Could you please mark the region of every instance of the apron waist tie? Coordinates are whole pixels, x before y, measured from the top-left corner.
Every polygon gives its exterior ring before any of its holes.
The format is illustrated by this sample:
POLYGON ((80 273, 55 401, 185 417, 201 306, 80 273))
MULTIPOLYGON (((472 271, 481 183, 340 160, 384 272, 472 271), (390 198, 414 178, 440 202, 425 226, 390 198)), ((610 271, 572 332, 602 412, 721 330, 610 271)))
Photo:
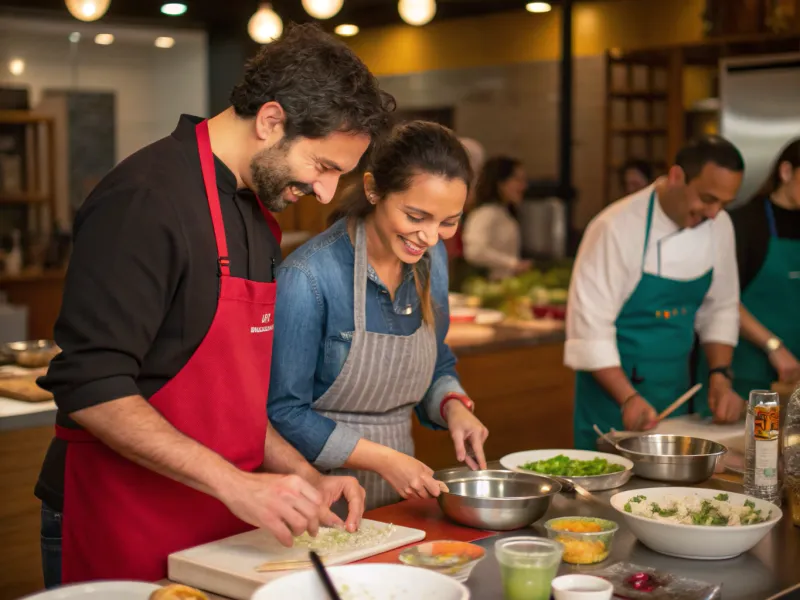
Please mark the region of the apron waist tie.
POLYGON ((55 425, 55 432, 56 438, 67 442, 78 443, 95 443, 100 441, 91 433, 84 429, 78 429, 66 428, 59 425, 55 425))

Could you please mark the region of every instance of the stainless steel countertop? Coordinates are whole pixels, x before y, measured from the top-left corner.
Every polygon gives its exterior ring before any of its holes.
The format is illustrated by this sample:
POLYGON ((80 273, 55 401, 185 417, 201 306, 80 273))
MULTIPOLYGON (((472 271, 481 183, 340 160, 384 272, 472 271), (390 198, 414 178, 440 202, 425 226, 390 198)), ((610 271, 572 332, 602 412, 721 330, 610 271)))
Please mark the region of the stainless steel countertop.
MULTIPOLYGON (((724 600, 763 600, 800 582, 800 528, 794 527, 788 512, 788 507, 783 506, 784 516, 780 523, 752 550, 734 559, 719 561, 701 561, 673 558, 652 551, 637 541, 621 517, 608 503, 611 496, 620 491, 666 485, 633 477, 623 488, 593 493, 605 505, 575 496, 557 495, 546 515, 533 527, 499 534, 475 543, 487 549, 486 558, 476 566, 467 583, 474 600, 503 600, 499 567, 494 555, 494 544, 499 538, 526 535, 546 536, 543 524, 547 519, 560 516, 593 516, 611 519, 617 522, 620 528, 614 538, 611 556, 599 565, 578 567, 563 564, 558 574, 587 573, 602 569, 616 562, 628 562, 669 572, 679 576, 715 583, 722 583, 722 596, 724 600)), ((741 493, 741 485, 718 479, 712 479, 696 486, 741 493)))
MULTIPOLYGON (((559 574, 586 573, 605 568, 617 562, 627 562, 668 572, 676 575, 712 583, 722 583, 722 599, 727 600, 765 600, 778 593, 800 583, 800 528, 794 527, 785 505, 783 519, 754 549, 736 558, 719 561, 702 561, 673 558, 651 551, 639 542, 626 526, 625 522, 609 504, 609 498, 619 491, 668 485, 633 477, 624 487, 592 494, 603 504, 572 495, 557 495, 545 516, 534 527, 501 533, 474 543, 487 549, 486 557, 475 568, 466 584, 471 592, 471 600, 503 600, 499 567, 494 555, 494 545, 497 540, 506 537, 530 535, 547 537, 543 525, 547 519, 560 516, 593 516, 612 519, 620 525, 614 539, 611 556, 599 565, 579 567, 562 564, 559 574)), ((713 478, 696 486, 733 492, 741 492, 741 485, 720 479, 713 478)), ((212 600, 223 598, 209 594, 212 600)))

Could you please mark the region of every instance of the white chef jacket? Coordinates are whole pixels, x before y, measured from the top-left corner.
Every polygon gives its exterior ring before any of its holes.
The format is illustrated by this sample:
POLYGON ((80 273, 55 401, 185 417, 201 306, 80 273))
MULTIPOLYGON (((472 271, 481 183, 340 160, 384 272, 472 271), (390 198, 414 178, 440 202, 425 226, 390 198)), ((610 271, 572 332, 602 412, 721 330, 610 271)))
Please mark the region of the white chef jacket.
POLYGON ((507 208, 500 204, 485 204, 468 213, 465 220, 462 238, 464 257, 468 263, 478 266, 488 268, 492 279, 500 279, 513 276, 515 268, 521 258, 522 241, 521 228, 518 221, 512 216, 507 208))
MULTIPOLYGON (((621 365, 616 339, 615 321, 624 304, 640 282, 648 205, 654 184, 610 205, 594 218, 585 231, 575 262, 569 290, 566 327, 565 364, 575 370, 592 371, 621 365)), ((720 343, 736 347, 739 334, 739 286, 733 227, 728 213, 722 210, 715 219, 706 221, 697 227, 680 229, 665 213, 655 198, 650 236, 644 262, 644 272, 675 280, 690 280, 700 277, 713 267, 712 284, 695 318, 695 328, 702 343, 720 343)))

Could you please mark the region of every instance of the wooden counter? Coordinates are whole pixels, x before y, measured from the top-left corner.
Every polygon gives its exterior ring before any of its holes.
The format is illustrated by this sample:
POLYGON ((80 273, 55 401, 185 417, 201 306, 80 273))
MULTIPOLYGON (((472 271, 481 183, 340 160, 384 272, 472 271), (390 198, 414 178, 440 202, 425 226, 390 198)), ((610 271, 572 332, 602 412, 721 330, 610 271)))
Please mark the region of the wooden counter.
POLYGON ((59 270, 48 271, 36 270, 27 270, 15 276, 0 276, 0 289, 6 293, 10 304, 28 306, 28 339, 52 339, 56 320, 60 311, 63 293, 65 271, 59 270))
MULTIPOLYGON (((563 365, 563 324, 541 324, 524 327, 499 327, 490 332, 482 332, 474 326, 452 325, 448 342, 458 358, 457 368, 464 388, 476 404, 476 414, 488 428, 490 433, 485 448, 488 460, 497 460, 509 453, 522 450, 572 447, 574 377, 572 371, 563 365)), ((417 457, 435 470, 456 464, 453 444, 448 432, 428 430, 414 419, 413 431, 417 457)))

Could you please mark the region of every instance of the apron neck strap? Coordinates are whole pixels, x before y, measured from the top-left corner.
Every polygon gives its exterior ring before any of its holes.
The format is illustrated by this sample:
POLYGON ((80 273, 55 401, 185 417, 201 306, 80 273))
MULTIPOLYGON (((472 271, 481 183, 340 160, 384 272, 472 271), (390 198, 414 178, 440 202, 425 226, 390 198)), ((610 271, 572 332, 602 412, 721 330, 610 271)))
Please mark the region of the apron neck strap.
POLYGON ((655 187, 651 193, 649 200, 646 220, 643 253, 642 251, 641 267, 642 271, 644 270, 646 254, 647 252, 653 216, 656 198, 655 187))
POLYGON ((771 238, 778 238, 777 231, 776 220, 775 218, 774 209, 771 201, 768 196, 764 201, 765 211, 767 219, 768 227, 771 238))
POLYGON ((211 147, 207 120, 202 120, 195 128, 202 174, 217 246, 219 270, 221 275, 230 276, 230 264, 223 220, 216 179, 216 171, 213 153, 211 147))
POLYGON ((365 225, 363 219, 357 222, 355 234, 354 288, 354 318, 355 330, 361 332, 366 331, 365 318, 365 304, 366 294, 368 265, 367 258, 365 225))

